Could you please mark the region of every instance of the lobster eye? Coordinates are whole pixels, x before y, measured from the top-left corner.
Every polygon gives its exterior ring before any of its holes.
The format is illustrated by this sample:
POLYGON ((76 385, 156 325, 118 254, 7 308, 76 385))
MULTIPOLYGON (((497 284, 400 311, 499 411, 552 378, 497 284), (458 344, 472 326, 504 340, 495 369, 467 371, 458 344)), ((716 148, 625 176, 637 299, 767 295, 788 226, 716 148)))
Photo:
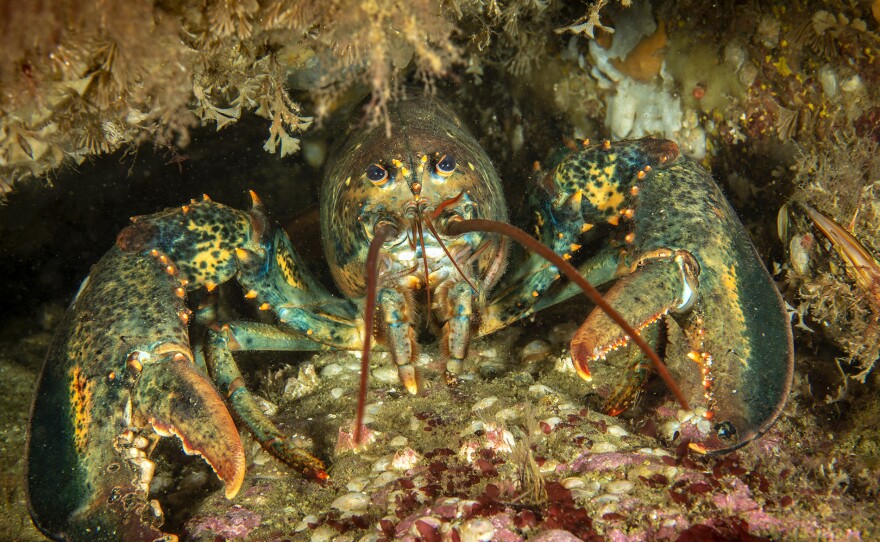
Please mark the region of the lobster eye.
POLYGON ((366 170, 366 174, 371 183, 377 186, 383 185, 389 180, 388 172, 384 168, 377 164, 370 164, 366 170))
POLYGON ((448 177, 455 171, 456 165, 455 158, 451 155, 447 154, 442 157, 437 163, 435 168, 437 173, 438 174, 443 177, 448 177))

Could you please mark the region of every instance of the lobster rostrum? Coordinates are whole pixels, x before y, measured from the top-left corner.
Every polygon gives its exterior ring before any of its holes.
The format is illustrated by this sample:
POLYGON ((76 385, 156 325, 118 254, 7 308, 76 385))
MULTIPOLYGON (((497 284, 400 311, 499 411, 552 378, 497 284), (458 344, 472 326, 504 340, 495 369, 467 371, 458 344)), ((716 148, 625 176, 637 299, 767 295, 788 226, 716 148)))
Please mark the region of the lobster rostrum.
MULTIPOLYGON (((296 446, 262 413, 234 362, 234 350, 363 350, 365 366, 372 341, 391 354, 403 386, 413 394, 422 388, 415 366, 420 325, 439 336, 450 384, 464 368, 470 342, 586 289, 597 306, 575 335, 570 349, 577 374, 589 381, 602 410, 616 415, 634 404, 652 367, 660 372, 682 405, 695 405, 717 428, 704 445, 712 452, 740 447, 765 432, 779 415, 790 387, 793 361, 791 329, 780 297, 736 216, 705 169, 680 154, 674 142, 652 139, 587 145, 567 157, 530 187, 531 236, 508 224, 503 188, 488 157, 451 109, 431 99, 402 100, 392 108, 393 138, 381 128, 353 131, 329 160, 321 194, 321 237, 333 277, 344 298, 335 297, 308 272, 284 231, 272 225, 255 193, 250 211, 240 211, 205 199, 148 216, 136 217, 84 282, 55 337, 39 381, 30 422, 27 455, 28 500, 34 523, 56 540, 175 540, 175 536, 161 531, 162 507, 147 496, 154 468, 149 456, 158 437, 176 435, 187 453, 201 454, 226 484, 226 496, 233 499, 245 478, 244 453, 229 408, 266 449, 296 470, 318 480, 328 478, 322 462, 296 446), (194 356, 189 331, 193 316, 185 301, 194 289, 209 290, 233 278, 240 283, 247 299, 274 316, 274 323, 247 321, 211 322, 204 339, 204 356, 194 356), (673 326, 681 330, 688 346, 682 360, 666 356, 671 376, 654 352, 673 326), (510 238, 532 250, 506 270, 510 238), (603 299, 590 285, 611 285, 603 299)), ((362 413, 367 379, 363 370, 359 417, 362 413)))

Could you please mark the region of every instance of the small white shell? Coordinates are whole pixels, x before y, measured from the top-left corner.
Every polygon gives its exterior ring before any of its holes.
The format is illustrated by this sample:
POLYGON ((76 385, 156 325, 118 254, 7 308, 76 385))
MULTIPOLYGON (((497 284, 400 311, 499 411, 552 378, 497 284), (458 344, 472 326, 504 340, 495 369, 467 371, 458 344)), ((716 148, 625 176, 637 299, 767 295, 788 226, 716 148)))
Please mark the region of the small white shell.
POLYGON ((353 492, 340 496, 331 503, 331 508, 333 508, 348 513, 355 513, 364 511, 370 506, 370 499, 367 494, 360 492, 353 492))
POLYGON ((617 437, 622 437, 631 435, 624 428, 618 425, 614 425, 607 427, 607 433, 608 433, 617 437))
POLYGON ((619 448, 611 442, 597 442, 592 445, 590 452, 595 454, 600 453, 607 453, 616 452, 619 448))
POLYGON ((340 364, 331 363, 322 368, 321 373, 321 378, 330 378, 338 376, 344 372, 345 370, 340 364))
POLYGON ((535 384, 530 386, 528 390, 530 394, 538 397, 556 393, 553 389, 545 385, 541 384, 535 384))
POLYGON ((398 448, 408 445, 408 438, 401 435, 398 435, 389 441, 389 446, 394 448, 398 448))
POLYGON ((494 396, 490 396, 482 399, 476 403, 472 406, 471 410, 475 412, 481 410, 491 407, 498 399, 498 398, 494 396))
POLYGON ((627 480, 617 480, 607 484, 605 487, 606 491, 612 494, 619 494, 628 493, 633 490, 634 484, 627 480))

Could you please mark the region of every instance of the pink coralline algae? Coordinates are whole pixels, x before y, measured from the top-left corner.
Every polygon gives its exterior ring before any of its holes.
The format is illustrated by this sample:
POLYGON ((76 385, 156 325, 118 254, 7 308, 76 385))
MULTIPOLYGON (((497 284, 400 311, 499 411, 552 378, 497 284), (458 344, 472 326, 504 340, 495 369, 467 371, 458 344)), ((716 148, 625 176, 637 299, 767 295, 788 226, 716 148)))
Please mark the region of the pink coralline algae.
POLYGON ((205 517, 200 519, 196 518, 189 524, 193 525, 191 535, 194 538, 201 534, 212 533, 228 539, 245 539, 251 531, 260 525, 261 521, 260 515, 245 508, 234 504, 225 514, 218 516, 205 517))

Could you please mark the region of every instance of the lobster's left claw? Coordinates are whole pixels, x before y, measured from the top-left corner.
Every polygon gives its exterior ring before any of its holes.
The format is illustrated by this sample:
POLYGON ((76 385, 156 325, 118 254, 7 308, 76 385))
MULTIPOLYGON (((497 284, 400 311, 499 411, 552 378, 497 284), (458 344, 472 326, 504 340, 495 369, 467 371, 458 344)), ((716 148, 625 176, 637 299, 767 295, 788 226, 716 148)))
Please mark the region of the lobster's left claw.
MULTIPOLYGON (((605 300, 628 319, 635 329, 656 348, 660 333, 661 319, 668 313, 690 309, 699 286, 698 279, 699 269, 692 257, 685 252, 659 251, 635 265, 635 270, 615 284, 605 295, 605 300)), ((572 362, 577 372, 584 380, 593 381, 593 372, 598 372, 594 387, 602 402, 602 410, 612 415, 618 415, 633 405, 638 396, 650 364, 630 342, 629 338, 613 320, 601 310, 595 309, 573 337, 571 343, 572 362), (613 352, 624 348, 628 350, 617 353, 613 352)))
POLYGON ((203 457, 225 484, 225 496, 230 499, 237 494, 242 484, 246 469, 246 462, 242 444, 236 427, 224 403, 206 377, 194 368, 193 363, 179 352, 167 363, 145 364, 133 396, 135 413, 145 419, 160 436, 178 436, 186 453, 190 455, 197 454, 203 457))

